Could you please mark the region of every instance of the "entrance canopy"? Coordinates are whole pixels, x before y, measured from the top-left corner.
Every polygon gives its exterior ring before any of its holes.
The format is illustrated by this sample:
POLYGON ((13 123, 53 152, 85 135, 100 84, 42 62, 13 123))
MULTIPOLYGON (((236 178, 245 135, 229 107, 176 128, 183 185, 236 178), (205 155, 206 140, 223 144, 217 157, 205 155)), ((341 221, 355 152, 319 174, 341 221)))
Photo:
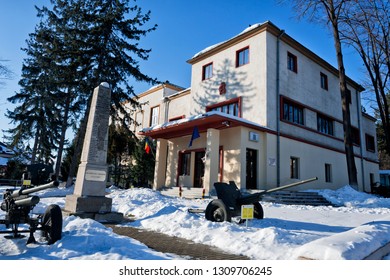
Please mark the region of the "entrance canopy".
POLYGON ((219 130, 240 126, 242 126, 262 131, 274 133, 272 130, 241 118, 230 115, 222 112, 213 111, 183 119, 177 120, 144 129, 138 133, 143 136, 147 136, 156 139, 170 139, 190 135, 192 134, 194 127, 198 128, 199 133, 205 132, 211 128, 219 130))

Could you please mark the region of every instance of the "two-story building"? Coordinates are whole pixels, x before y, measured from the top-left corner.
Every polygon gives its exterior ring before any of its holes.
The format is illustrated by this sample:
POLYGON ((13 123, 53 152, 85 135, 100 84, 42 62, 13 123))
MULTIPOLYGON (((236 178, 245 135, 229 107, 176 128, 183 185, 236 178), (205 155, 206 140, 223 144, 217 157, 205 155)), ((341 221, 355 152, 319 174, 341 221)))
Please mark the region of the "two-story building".
MULTIPOLYGON (((154 188, 168 187, 173 188, 186 187, 202 193, 203 188, 207 195, 216 181, 234 181, 240 189, 266 189, 316 176, 320 179, 303 188, 337 188, 348 184, 348 179, 343 136, 342 113, 338 74, 338 70, 268 21, 264 23, 253 25, 231 39, 210 47, 194 55, 188 62, 192 68, 191 87, 186 89, 167 83, 152 88, 139 96, 140 103, 146 102, 142 111, 138 111, 134 117, 138 124, 133 129, 142 136, 156 139, 157 143, 154 188)), ((353 127, 355 160, 358 171, 359 191, 370 191, 370 184, 377 181, 378 167, 375 119, 362 112, 360 102, 362 87, 349 78, 351 120, 353 127)))

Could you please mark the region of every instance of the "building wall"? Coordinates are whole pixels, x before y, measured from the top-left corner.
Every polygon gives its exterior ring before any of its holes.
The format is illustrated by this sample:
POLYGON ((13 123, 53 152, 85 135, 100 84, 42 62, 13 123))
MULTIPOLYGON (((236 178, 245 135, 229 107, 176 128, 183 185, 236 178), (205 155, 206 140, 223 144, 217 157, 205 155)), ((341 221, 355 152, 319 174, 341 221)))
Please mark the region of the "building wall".
POLYGON ((216 54, 196 62, 192 66, 191 89, 192 100, 191 115, 203 114, 206 110, 206 106, 222 102, 237 97, 242 97, 242 117, 248 120, 258 123, 262 125, 266 125, 266 91, 267 73, 265 64, 266 54, 265 33, 261 33, 231 47, 227 48, 216 54), (248 46, 250 51, 249 58, 249 63, 236 68, 236 52, 248 46), (203 66, 213 63, 213 75, 210 79, 202 80, 202 76, 203 66), (220 94, 218 88, 222 82, 226 82, 226 94, 220 94))
MULTIPOLYGON (((148 127, 150 122, 150 109, 159 104, 160 108, 159 123, 166 122, 173 118, 186 117, 205 113, 208 106, 240 97, 242 118, 268 128, 269 132, 251 130, 243 126, 221 130, 219 143, 223 150, 223 181, 234 180, 239 187, 246 189, 246 148, 255 149, 258 153, 258 168, 257 185, 259 189, 267 189, 299 180, 316 177, 320 180, 294 189, 321 188, 336 188, 348 184, 348 179, 344 149, 341 102, 337 70, 286 35, 282 35, 278 44, 277 33, 264 31, 252 34, 206 55, 191 61, 192 66, 191 89, 181 91, 177 89, 168 92, 161 88, 154 89, 141 96, 141 102, 148 102, 143 108, 142 127, 148 127), (296 103, 303 108, 304 121, 303 125, 284 120, 278 121, 285 101, 296 103), (318 115, 329 117, 333 124, 333 136, 318 131, 317 122, 318 115), (236 52, 249 47, 249 63, 236 68, 236 52), (290 168, 291 157, 299 159, 299 179, 291 179, 290 168), (297 57, 297 73, 287 69, 287 56, 288 52, 297 57), (203 66, 213 64, 213 76, 208 79, 203 79, 203 66), (250 130, 259 134, 259 142, 250 141, 248 137, 250 130), (331 182, 325 181, 325 163, 330 167, 331 182), (327 76, 327 90, 321 87, 321 73, 327 76), (221 82, 226 84, 226 92, 220 93, 221 82), (276 149, 279 138, 280 150, 276 149), (279 171, 281 180, 276 179, 279 171)), ((356 164, 360 189, 368 191, 373 180, 379 181, 378 174, 377 151, 367 150, 366 134, 373 136, 376 144, 375 124, 373 119, 361 113, 359 88, 357 84, 349 80, 348 87, 351 91, 351 119, 353 127, 360 128, 360 144, 354 147, 356 164)), ((177 186, 178 156, 180 151, 204 149, 206 145, 206 134, 202 133, 200 138, 195 141, 193 146, 189 148, 190 135, 181 138, 169 139, 165 185, 172 187, 177 186)), ((187 184, 193 182, 193 170, 190 177, 183 179, 187 184)))

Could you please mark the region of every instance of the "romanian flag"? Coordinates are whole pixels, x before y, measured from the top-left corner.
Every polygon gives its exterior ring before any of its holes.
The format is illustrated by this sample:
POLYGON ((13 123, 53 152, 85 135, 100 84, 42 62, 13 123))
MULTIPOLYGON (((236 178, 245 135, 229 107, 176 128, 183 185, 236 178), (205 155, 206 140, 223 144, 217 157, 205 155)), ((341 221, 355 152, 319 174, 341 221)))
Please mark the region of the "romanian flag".
POLYGON ((145 147, 144 148, 146 153, 149 154, 151 150, 151 147, 150 147, 148 139, 146 137, 145 142, 145 147))

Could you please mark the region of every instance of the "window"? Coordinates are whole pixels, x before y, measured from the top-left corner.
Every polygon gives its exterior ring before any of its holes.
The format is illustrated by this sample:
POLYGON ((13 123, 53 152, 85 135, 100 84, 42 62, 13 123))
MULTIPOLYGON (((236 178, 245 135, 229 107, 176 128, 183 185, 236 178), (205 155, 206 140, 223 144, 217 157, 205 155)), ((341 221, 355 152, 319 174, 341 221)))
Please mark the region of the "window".
POLYGON ((202 73, 202 80, 205 80, 211 78, 213 74, 213 64, 211 63, 208 64, 203 66, 202 73))
POLYGON ((332 169, 331 171, 332 167, 331 164, 325 164, 325 182, 332 182, 332 171, 331 173, 332 169))
POLYGON ((328 90, 328 79, 327 75, 323 74, 325 73, 320 73, 320 77, 321 87, 323 89, 328 90))
POLYGON ((360 146, 360 133, 359 129, 352 127, 352 136, 351 134, 353 144, 359 146, 360 146))
POLYGON ((236 53, 236 67, 238 67, 249 63, 249 47, 246 47, 246 48, 239 50, 236 53))
POLYGON ((293 157, 291 157, 290 160, 290 178, 293 179, 299 179, 299 158, 293 157))
POLYGON ((302 106, 301 108, 300 106, 288 101, 284 101, 283 104, 283 119, 287 121, 288 121, 302 125, 304 124, 303 110, 302 106))
POLYGON ((158 124, 159 114, 159 106, 155 106, 157 107, 152 107, 151 110, 150 122, 150 126, 153 126, 158 124))
POLYGON ((366 143, 366 150, 371 152, 375 152, 375 138, 372 136, 368 134, 365 135, 366 143))
POLYGON ((322 133, 323 133, 330 135, 334 135, 334 124, 333 120, 325 116, 317 114, 317 130, 322 133))
POLYGON ((180 156, 180 170, 179 175, 182 176, 189 176, 190 174, 191 155, 191 152, 187 152, 185 153, 181 153, 180 156))
POLYGON ((297 73, 297 57, 289 52, 287 54, 287 68, 292 71, 296 73, 297 73))
POLYGON ((229 100, 224 102, 209 106, 206 107, 206 111, 216 111, 225 113, 231 115, 239 117, 241 117, 240 106, 240 98, 235 98, 231 100, 229 100))
POLYGON ((346 97, 347 103, 351 104, 352 102, 352 98, 351 91, 348 89, 346 89, 346 97))

